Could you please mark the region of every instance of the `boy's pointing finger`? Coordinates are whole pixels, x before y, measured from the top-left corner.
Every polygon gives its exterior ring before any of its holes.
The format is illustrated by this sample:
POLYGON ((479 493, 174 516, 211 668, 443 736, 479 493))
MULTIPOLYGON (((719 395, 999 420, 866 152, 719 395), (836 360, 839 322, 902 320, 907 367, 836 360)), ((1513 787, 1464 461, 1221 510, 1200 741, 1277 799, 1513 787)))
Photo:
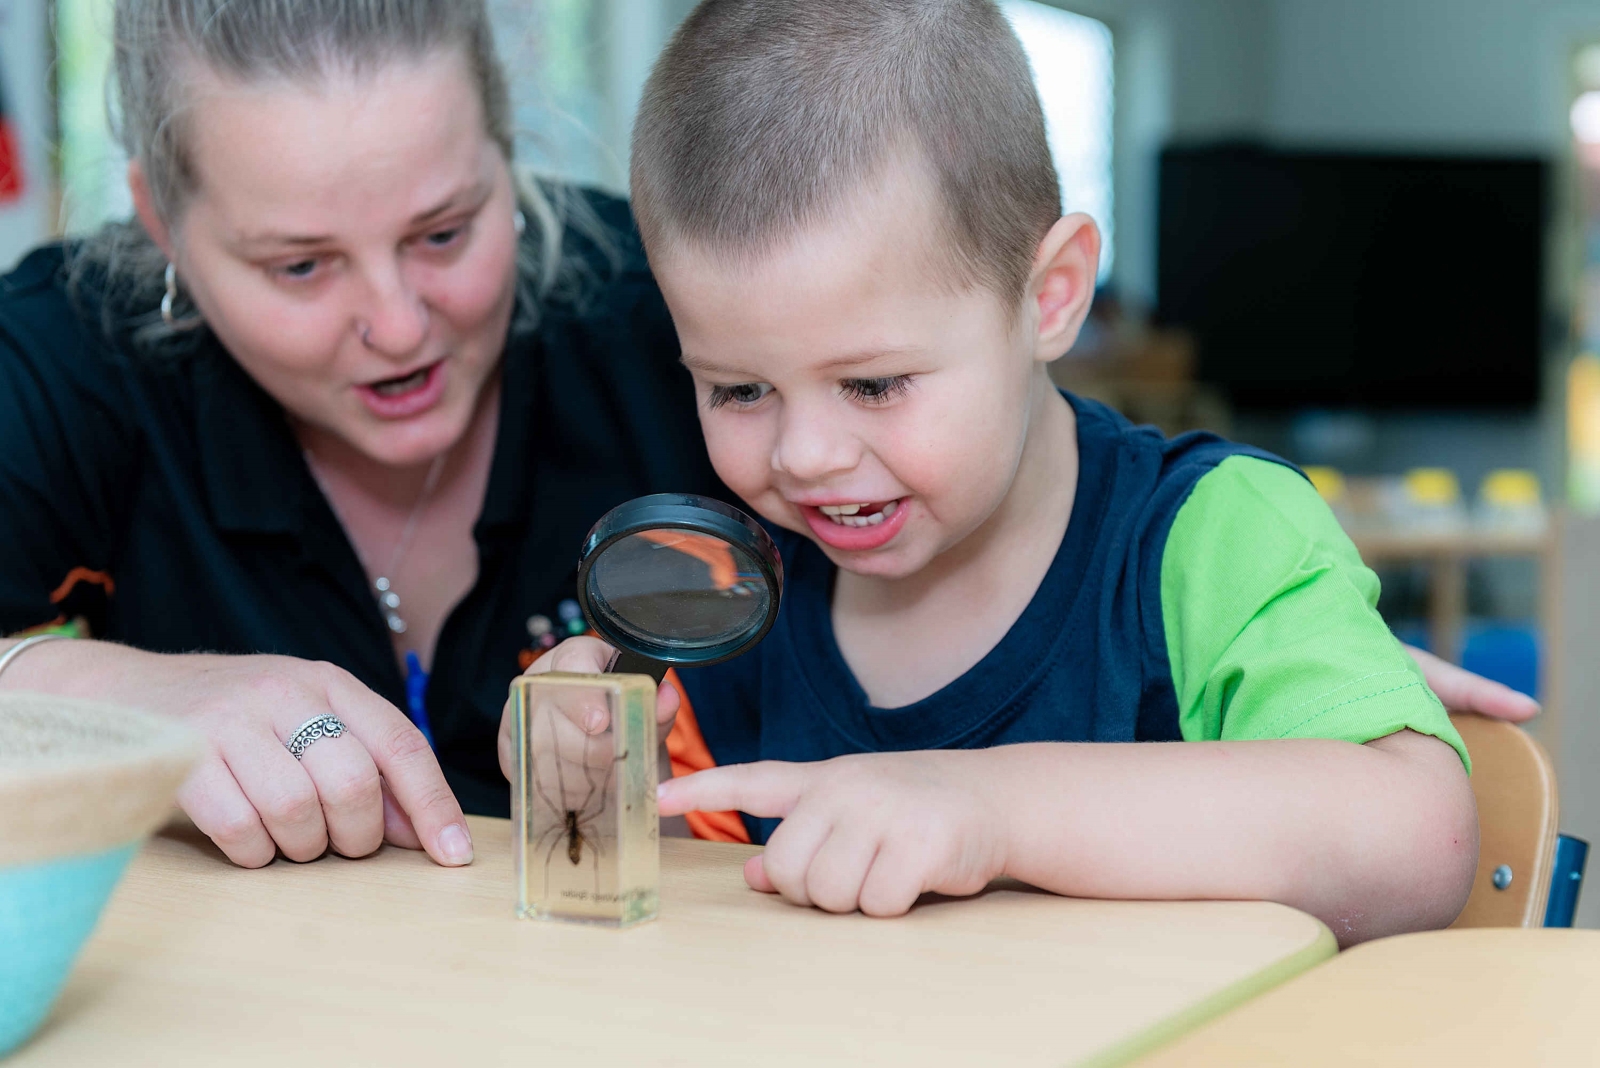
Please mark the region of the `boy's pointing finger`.
POLYGON ((661 783, 658 788, 659 813, 662 817, 679 815, 693 811, 715 811, 738 810, 760 817, 786 817, 799 799, 810 776, 807 765, 793 762, 764 761, 753 763, 717 767, 661 783))

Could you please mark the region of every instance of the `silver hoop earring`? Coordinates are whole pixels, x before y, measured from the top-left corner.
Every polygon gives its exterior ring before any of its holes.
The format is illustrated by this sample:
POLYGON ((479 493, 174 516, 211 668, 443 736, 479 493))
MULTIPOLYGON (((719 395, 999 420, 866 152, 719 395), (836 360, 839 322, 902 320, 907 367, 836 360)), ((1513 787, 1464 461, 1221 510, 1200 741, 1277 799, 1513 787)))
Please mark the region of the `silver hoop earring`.
POLYGON ((169 261, 165 269, 165 291, 160 304, 160 313, 163 323, 169 328, 178 328, 174 317, 173 308, 177 293, 175 264, 169 261))
POLYGON ((513 225, 515 233, 520 237, 524 234, 526 227, 526 217, 522 211, 519 209, 513 213, 513 225))
POLYGON ((181 320, 175 317, 174 309, 177 296, 177 282, 175 265, 170 260, 165 268, 164 277, 165 289, 160 304, 160 316, 163 324, 171 331, 190 331, 202 325, 203 320, 198 314, 181 320))

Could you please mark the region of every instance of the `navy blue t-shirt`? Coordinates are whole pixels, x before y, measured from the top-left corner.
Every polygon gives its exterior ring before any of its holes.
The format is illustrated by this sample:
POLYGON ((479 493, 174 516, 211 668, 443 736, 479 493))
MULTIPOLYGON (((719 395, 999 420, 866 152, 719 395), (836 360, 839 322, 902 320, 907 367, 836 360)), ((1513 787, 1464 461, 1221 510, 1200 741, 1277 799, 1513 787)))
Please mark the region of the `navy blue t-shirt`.
MULTIPOLYGON (((1079 479, 1069 525, 1051 566, 1021 617, 978 664, 934 694, 905 707, 872 707, 838 648, 830 616, 835 567, 813 541, 769 525, 785 562, 786 581, 779 618, 760 647, 733 662, 679 672, 708 748, 718 766, 767 759, 812 762, 850 753, 982 747, 1036 741, 1180 740, 1179 718, 1163 628, 1160 583, 1163 550, 1175 516, 1198 481, 1230 455, 1273 456, 1200 432, 1167 439, 1152 427, 1138 427, 1103 404, 1067 395, 1077 416, 1079 479)), ((743 816, 753 842, 764 842, 779 820, 743 816)))

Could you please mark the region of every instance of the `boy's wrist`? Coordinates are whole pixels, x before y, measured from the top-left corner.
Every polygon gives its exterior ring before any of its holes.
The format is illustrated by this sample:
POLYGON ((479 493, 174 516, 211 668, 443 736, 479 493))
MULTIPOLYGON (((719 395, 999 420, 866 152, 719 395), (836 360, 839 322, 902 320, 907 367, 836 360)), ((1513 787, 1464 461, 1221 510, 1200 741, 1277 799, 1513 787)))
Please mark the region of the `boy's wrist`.
POLYGON ((986 830, 995 858, 994 878, 1005 876, 1016 877, 1017 860, 1026 854, 1027 797, 1029 792, 1026 786, 1033 761, 1027 760, 1026 747, 1019 745, 1005 745, 969 751, 974 762, 971 781, 980 811, 981 824, 986 830))

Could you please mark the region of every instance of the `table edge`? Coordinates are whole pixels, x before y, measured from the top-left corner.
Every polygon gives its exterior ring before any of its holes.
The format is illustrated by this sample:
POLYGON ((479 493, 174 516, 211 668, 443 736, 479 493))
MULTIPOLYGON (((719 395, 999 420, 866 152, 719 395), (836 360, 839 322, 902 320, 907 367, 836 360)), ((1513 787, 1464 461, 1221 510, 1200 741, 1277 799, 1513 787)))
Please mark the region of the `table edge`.
POLYGON ((1075 1063, 1073 1068, 1114 1068, 1134 1061, 1296 976, 1337 955, 1338 945, 1329 927, 1316 920, 1318 936, 1309 944, 1263 969, 1075 1063))

